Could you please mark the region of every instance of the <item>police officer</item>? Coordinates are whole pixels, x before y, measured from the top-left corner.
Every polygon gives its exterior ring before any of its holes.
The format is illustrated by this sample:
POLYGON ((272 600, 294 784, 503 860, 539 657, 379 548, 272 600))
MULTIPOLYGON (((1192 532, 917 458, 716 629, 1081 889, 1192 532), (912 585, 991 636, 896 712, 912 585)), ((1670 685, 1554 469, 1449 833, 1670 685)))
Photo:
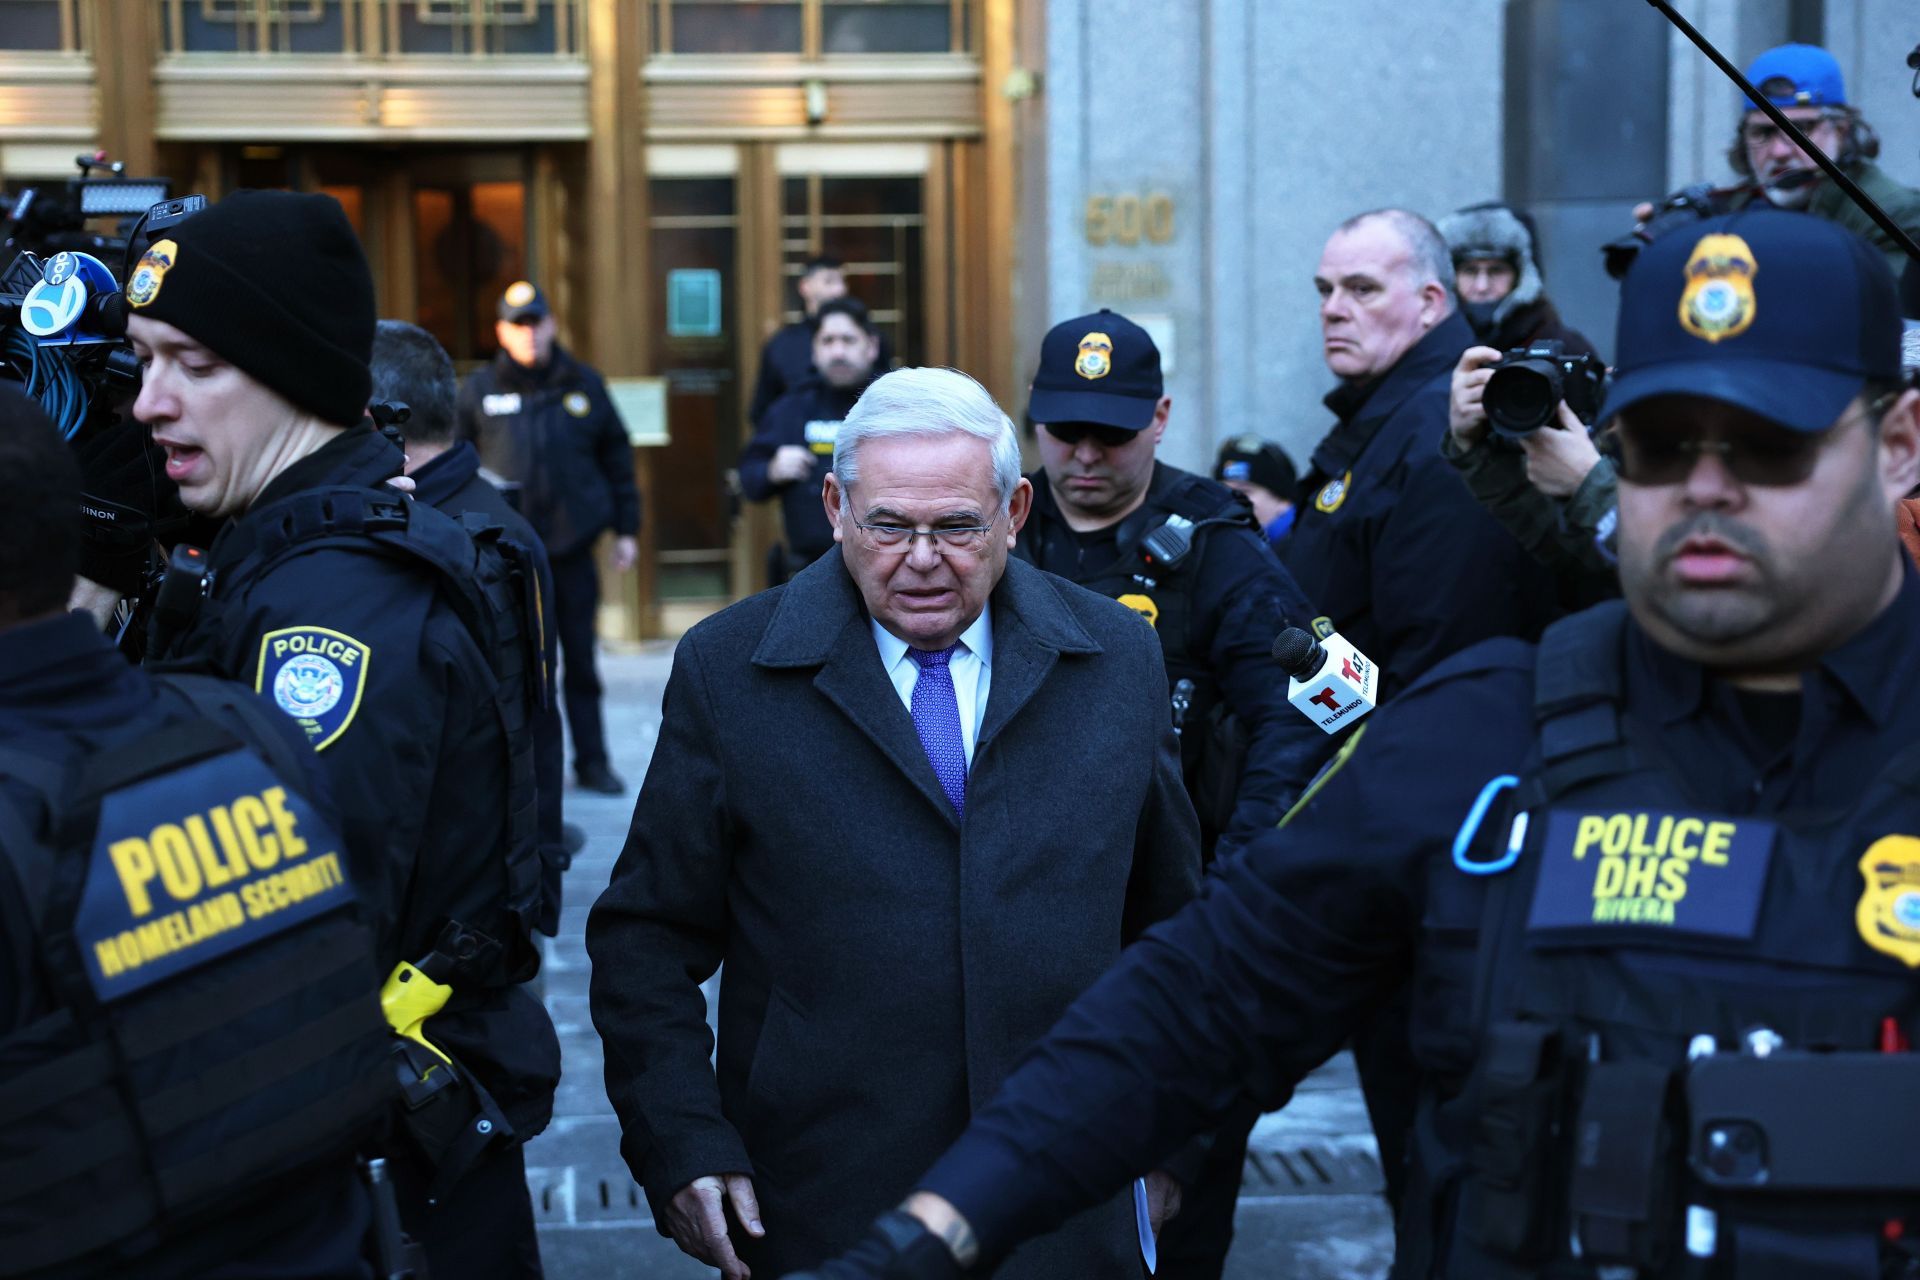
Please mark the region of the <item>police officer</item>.
POLYGON ((374 403, 407 407, 397 427, 406 454, 405 473, 414 481, 414 498, 459 519, 470 513, 499 528, 531 563, 538 592, 533 623, 541 638, 543 702, 534 717, 536 779, 539 791, 542 892, 535 928, 551 937, 557 932, 563 873, 571 863, 562 822, 563 759, 562 728, 552 666, 557 642, 554 611, 544 605, 552 600, 552 577, 544 545, 503 489, 506 483, 482 469, 474 444, 458 438, 456 414, 458 383, 451 358, 431 334, 415 324, 383 318, 376 327, 370 366, 374 403))
POLYGON ((1301 506, 1285 551, 1288 568, 1326 614, 1322 629, 1336 631, 1380 664, 1382 696, 1392 697, 1440 659, 1494 635, 1535 636, 1554 611, 1552 580, 1476 502, 1439 453, 1447 429, 1450 371, 1475 339, 1452 290, 1453 266, 1446 244, 1428 221, 1405 210, 1389 209, 1357 215, 1330 235, 1316 273, 1325 360, 1340 384, 1324 401, 1339 420, 1314 449, 1301 485, 1301 506))
POLYGON ((229 520, 207 553, 206 600, 176 638, 157 637, 152 656, 168 667, 208 671, 246 682, 301 726, 347 816, 347 840, 376 852, 379 896, 397 907, 380 935, 390 1018, 406 1040, 411 1083, 395 1177, 437 1271, 476 1276, 537 1274, 537 1252, 519 1145, 547 1123, 558 1073, 558 1044, 545 1010, 521 985, 538 968, 527 927, 540 891, 529 709, 538 647, 522 626, 527 607, 506 548, 383 486, 402 469, 402 451, 364 421, 374 317, 371 272, 339 204, 325 196, 248 191, 231 195, 151 246, 128 282, 128 337, 146 372, 133 415, 149 427, 188 508, 229 520))
POLYGON ((371 1257, 369 1195, 356 1169, 355 1147, 372 1139, 393 1093, 371 936, 354 905, 354 866, 317 791, 316 761, 296 727, 238 684, 150 676, 125 662, 85 614, 64 612, 80 555, 80 473, 73 456, 40 410, 11 386, 0 386, 0 1045, 0 1269, 10 1276, 361 1278, 371 1257))
POLYGON ((1158 350, 1145 330, 1118 313, 1104 310, 1056 325, 1044 339, 1028 402, 1044 470, 1033 474, 1034 510, 1014 552, 1045 569, 1127 604, 1155 627, 1163 644, 1189 781, 1210 855, 1216 841, 1237 844, 1276 823, 1327 752, 1326 737, 1287 704, 1285 672, 1270 657, 1274 636, 1292 622, 1303 625, 1313 615, 1304 595, 1264 547, 1247 504, 1223 485, 1156 461, 1155 452, 1168 427, 1172 399, 1165 395, 1158 350))
POLYGON ((1290 825, 1216 870, 1213 890, 1135 947, 1074 1006, 885 1228, 830 1276, 949 1276, 1109 1192, 1194 1128, 1248 1096, 1275 1104, 1349 1033, 1364 1006, 1411 984, 1423 1093, 1395 1277, 1907 1277, 1919 1261, 1904 1228, 1916 1191, 1913 1040, 1920 1031, 1920 804, 1911 739, 1920 699, 1910 640, 1920 622, 1920 578, 1899 550, 1893 506, 1920 478, 1920 395, 1901 379, 1895 282, 1870 244, 1825 221, 1758 209, 1708 221, 1644 249, 1623 286, 1617 377, 1603 412, 1617 434, 1624 599, 1558 622, 1537 646, 1499 639, 1457 656, 1381 711, 1290 825))
POLYGON ((599 536, 610 528, 614 534, 614 564, 622 574, 637 562, 640 509, 629 438, 600 376, 557 343, 557 325, 543 293, 528 281, 511 284, 499 302, 496 332, 501 350, 492 363, 474 371, 461 387, 460 414, 463 435, 476 442, 484 466, 521 487, 521 510, 547 547, 555 591, 554 600, 563 663, 562 688, 573 745, 575 777, 583 788, 603 795, 622 795, 626 784, 609 766, 600 706, 602 691, 594 660, 600 579, 592 550, 599 536))
MULTIPOLYGON (((1163 646, 1187 784, 1202 824, 1204 857, 1237 845, 1277 823, 1331 747, 1331 739, 1288 704, 1288 675, 1270 656, 1275 636, 1289 624, 1307 625, 1314 611, 1267 547, 1244 499, 1216 482, 1155 461, 1170 415, 1157 348, 1146 331, 1116 312, 1105 310, 1058 324, 1045 336, 1027 414, 1034 422, 1044 472, 1033 475, 1034 506, 1014 554, 1133 608, 1154 626, 1163 646)), ((1258 1114, 1249 1108, 1221 1127, 1202 1166, 1179 1162, 1171 1171, 1183 1184, 1181 1208, 1165 1231, 1160 1259, 1171 1277, 1218 1277, 1226 1254, 1247 1137, 1258 1114)))
MULTIPOLYGON (((819 254, 805 261, 795 282, 795 291, 802 308, 802 318, 777 330, 764 344, 754 390, 747 412, 748 421, 757 431, 764 423, 765 415, 781 398, 798 387, 817 371, 813 361, 814 319, 825 304, 849 296, 843 260, 830 254, 819 254)), ((884 334, 876 334, 878 346, 875 358, 876 374, 892 367, 892 348, 884 334)))
POLYGON ((836 430, 875 375, 880 342, 867 309, 856 299, 842 297, 823 303, 812 319, 811 373, 769 409, 740 457, 738 472, 742 493, 753 502, 780 497, 785 544, 774 586, 812 562, 834 545, 834 530, 820 500, 822 482, 831 468, 836 430))

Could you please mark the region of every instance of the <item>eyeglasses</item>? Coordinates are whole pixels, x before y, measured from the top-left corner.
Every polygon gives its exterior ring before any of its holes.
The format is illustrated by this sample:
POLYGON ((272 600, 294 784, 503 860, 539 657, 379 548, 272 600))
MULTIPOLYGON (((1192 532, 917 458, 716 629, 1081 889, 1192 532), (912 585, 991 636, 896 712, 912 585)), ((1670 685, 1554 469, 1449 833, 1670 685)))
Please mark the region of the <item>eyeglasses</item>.
MULTIPOLYGON (((1613 460, 1620 481, 1645 486, 1666 486, 1686 483, 1702 453, 1716 454, 1737 483, 1760 487, 1783 487, 1802 483, 1812 474, 1823 446, 1850 425, 1847 419, 1820 433, 1799 432, 1770 423, 1748 422, 1727 438, 1710 438, 1622 421, 1600 438, 1599 449, 1613 460)), ((1877 421, 1896 397, 1889 394, 1866 406, 1866 421, 1877 421)))
POLYGON ((943 554, 977 554, 986 549, 994 529, 992 525, 966 526, 913 527, 884 523, 869 523, 854 519, 853 524, 862 532, 862 539, 872 550, 903 551, 909 549, 914 540, 923 536, 927 537, 936 550, 943 554))
MULTIPOLYGON (((1786 134, 1768 118, 1746 124, 1740 129, 1741 137, 1745 145, 1752 148, 1764 148, 1772 145, 1786 134)), ((1817 117, 1801 120, 1790 119, 1803 134, 1810 136, 1824 125, 1836 121, 1839 117, 1832 113, 1823 113, 1817 117)))
POLYGON ((1057 441, 1070 447, 1076 446, 1090 436, 1103 448, 1114 448, 1128 444, 1138 437, 1139 431, 1100 424, 1084 423, 1044 423, 1044 430, 1057 441))

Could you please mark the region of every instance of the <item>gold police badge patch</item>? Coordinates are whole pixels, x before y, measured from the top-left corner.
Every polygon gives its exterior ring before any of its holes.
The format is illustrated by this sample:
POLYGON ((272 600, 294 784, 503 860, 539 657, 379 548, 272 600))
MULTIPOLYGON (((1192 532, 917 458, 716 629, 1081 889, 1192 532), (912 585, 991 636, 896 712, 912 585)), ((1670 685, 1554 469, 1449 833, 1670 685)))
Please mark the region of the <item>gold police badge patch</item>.
POLYGON ((1690 334, 1712 343, 1739 336, 1751 326, 1758 310, 1753 281, 1758 269, 1753 252, 1741 236, 1726 234, 1710 234, 1700 239, 1686 265, 1686 283, 1678 308, 1680 323, 1690 334))
POLYGON ((1110 336, 1102 332, 1090 332, 1080 340, 1074 368, 1077 374, 1087 380, 1098 380, 1108 375, 1111 370, 1112 342, 1110 336))
POLYGON ((353 721, 364 695, 371 647, 347 634, 318 626, 297 626, 270 631, 262 637, 254 691, 271 697, 275 704, 301 726, 314 750, 322 751, 339 739, 353 721))
POLYGON ((1134 611, 1151 626, 1157 626, 1158 608, 1156 602, 1150 597, 1143 594, 1128 593, 1117 597, 1119 603, 1134 611))
POLYGON ((530 282, 522 280, 511 284, 505 292, 504 299, 508 307, 523 307, 533 300, 535 293, 535 288, 530 282))
POLYGON ((1909 967, 1920 968, 1920 838, 1892 834, 1873 842, 1858 864, 1866 885, 1856 910, 1856 924, 1861 937, 1871 947, 1897 959, 1909 967))
POLYGON ((1338 478, 1328 482, 1318 492, 1314 500, 1315 509, 1324 514, 1330 514, 1338 510, 1343 504, 1348 494, 1351 482, 1351 472, 1348 471, 1338 478))
POLYGON ((125 293, 130 305, 135 308, 141 308, 151 304, 158 296, 167 273, 177 260, 179 251, 176 243, 170 239, 163 239, 152 244, 143 255, 128 282, 125 293))
POLYGON ((578 391, 568 393, 563 400, 563 406, 566 412, 572 416, 579 418, 588 416, 591 410, 591 402, 586 394, 578 391))

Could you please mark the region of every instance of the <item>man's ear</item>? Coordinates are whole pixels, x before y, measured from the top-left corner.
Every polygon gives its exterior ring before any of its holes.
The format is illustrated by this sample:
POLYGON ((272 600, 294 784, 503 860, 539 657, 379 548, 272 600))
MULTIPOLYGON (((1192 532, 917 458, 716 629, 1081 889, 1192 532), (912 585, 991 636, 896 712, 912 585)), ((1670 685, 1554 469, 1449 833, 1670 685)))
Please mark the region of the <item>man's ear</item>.
POLYGON ((1879 452, 1882 480, 1890 501, 1908 496, 1920 482, 1920 391, 1910 387, 1902 393, 1882 418, 1879 429, 1879 452))
POLYGON ((841 492, 837 476, 830 471, 825 477, 823 482, 822 499, 828 520, 834 529, 834 541, 839 542, 845 541, 841 518, 841 492))
POLYGON ((1009 525, 1008 546, 1010 550, 1015 544, 1018 533, 1022 530, 1031 512, 1033 489, 1030 481, 1023 476, 1016 486, 1009 503, 1009 525))
POLYGON ((1423 327, 1430 330, 1442 322, 1450 312, 1448 290, 1438 282, 1430 281, 1421 287, 1422 306, 1420 316, 1423 327))

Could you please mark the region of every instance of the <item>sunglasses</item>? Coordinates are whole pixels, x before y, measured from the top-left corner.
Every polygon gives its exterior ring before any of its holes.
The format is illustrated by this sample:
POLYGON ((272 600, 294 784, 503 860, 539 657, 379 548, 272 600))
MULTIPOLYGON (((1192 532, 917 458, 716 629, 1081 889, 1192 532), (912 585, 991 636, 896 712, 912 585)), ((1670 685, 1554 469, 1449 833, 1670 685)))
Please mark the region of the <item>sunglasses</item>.
MULTIPOLYGON (((1690 431, 1622 419, 1597 442, 1601 452, 1612 460, 1620 481, 1645 486, 1668 486, 1686 483, 1702 454, 1714 453, 1736 481, 1746 486, 1785 487, 1802 483, 1811 476, 1823 447, 1856 420, 1850 417, 1821 432, 1801 432, 1760 420, 1747 421, 1727 437, 1706 437, 1690 431)), ((1865 421, 1876 422, 1898 395, 1884 396, 1866 407, 1865 421)))
POLYGON ((1125 445, 1137 438, 1140 432, 1107 425, 1086 423, 1044 424, 1044 430, 1052 437, 1061 443, 1070 447, 1076 446, 1090 436, 1102 447, 1113 448, 1125 445))

